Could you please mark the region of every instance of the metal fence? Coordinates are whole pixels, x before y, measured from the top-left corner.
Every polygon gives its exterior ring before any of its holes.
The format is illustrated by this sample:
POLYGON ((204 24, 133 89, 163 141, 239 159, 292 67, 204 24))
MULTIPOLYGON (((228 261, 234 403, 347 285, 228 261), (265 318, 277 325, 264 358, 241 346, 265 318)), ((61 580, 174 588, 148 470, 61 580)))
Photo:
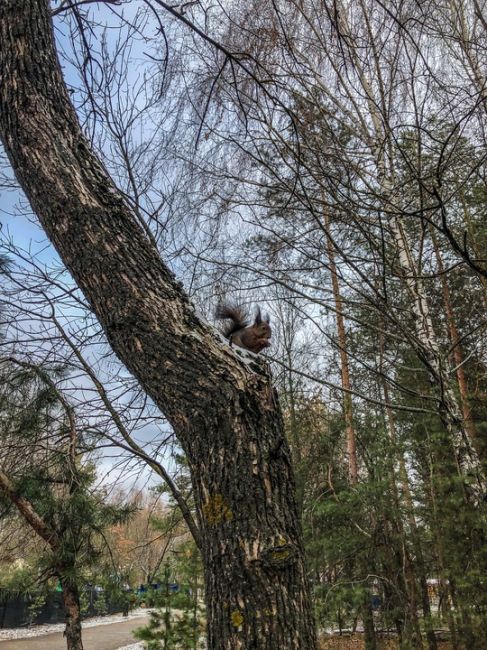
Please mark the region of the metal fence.
MULTIPOLYGON (((61 593, 55 592, 48 594, 40 608, 35 607, 35 597, 21 596, 14 597, 0 590, 0 628, 11 628, 22 627, 34 624, 52 624, 64 622, 64 611, 61 593)), ((88 598, 88 606, 83 612, 83 618, 100 614, 100 608, 97 608, 96 603, 100 596, 100 592, 94 589, 89 589, 84 592, 88 598)), ((118 602, 103 603, 103 614, 110 614, 123 611, 123 604, 118 602)))

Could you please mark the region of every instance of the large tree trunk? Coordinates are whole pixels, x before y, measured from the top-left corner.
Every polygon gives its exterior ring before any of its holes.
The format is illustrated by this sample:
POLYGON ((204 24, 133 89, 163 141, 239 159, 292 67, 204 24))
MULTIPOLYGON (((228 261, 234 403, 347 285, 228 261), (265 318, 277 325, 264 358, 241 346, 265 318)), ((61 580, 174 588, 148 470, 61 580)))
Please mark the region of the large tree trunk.
POLYGON ((264 363, 240 358, 235 350, 223 345, 212 329, 198 319, 186 295, 142 231, 126 203, 84 137, 66 91, 56 53, 47 0, 2 0, 0 4, 0 134, 16 175, 48 235, 95 312, 115 352, 170 421, 187 456, 194 489, 205 574, 209 648, 300 648, 308 650, 315 647, 315 636, 305 571, 301 535, 294 493, 294 479, 277 398, 264 363))

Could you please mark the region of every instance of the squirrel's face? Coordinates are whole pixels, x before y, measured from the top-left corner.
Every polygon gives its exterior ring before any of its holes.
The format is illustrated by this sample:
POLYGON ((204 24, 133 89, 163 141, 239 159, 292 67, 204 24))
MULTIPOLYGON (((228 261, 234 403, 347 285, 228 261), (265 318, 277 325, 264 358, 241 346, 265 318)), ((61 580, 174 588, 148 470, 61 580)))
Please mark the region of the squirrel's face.
POLYGON ((272 331, 270 325, 266 322, 262 322, 261 324, 254 326, 254 330, 256 334, 259 339, 268 339, 272 336, 272 331))
POLYGON ((268 315, 265 319, 263 319, 259 308, 253 325, 254 332, 258 340, 265 341, 264 347, 269 347, 271 343, 267 340, 270 339, 272 334, 272 330, 270 326, 270 320, 268 315))

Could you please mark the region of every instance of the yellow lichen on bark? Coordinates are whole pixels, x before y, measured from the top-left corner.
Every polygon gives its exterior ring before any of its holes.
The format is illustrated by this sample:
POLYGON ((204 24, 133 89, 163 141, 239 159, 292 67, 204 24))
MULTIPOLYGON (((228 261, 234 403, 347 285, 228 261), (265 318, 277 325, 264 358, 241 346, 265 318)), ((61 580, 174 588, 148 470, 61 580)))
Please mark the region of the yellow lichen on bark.
POLYGON ((232 625, 237 628, 241 627, 244 621, 244 617, 242 613, 238 610, 233 610, 231 613, 230 617, 232 625))
POLYGON ((211 525, 217 525, 225 521, 229 521, 233 518, 233 514, 231 510, 225 502, 221 494, 215 494, 208 499, 202 508, 206 521, 211 525))

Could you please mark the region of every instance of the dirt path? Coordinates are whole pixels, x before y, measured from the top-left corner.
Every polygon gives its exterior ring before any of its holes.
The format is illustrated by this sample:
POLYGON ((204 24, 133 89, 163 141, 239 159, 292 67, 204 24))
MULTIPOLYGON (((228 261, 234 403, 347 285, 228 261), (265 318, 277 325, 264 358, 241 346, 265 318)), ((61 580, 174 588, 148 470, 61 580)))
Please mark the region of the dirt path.
MULTIPOLYGON (((132 631, 136 628, 147 624, 149 617, 139 617, 126 621, 90 627, 84 629, 82 634, 84 650, 115 650, 121 647, 135 643, 135 639, 132 635, 132 631)), ((0 641, 0 650, 66 650, 66 642, 61 631, 40 636, 21 639, 0 641)))

